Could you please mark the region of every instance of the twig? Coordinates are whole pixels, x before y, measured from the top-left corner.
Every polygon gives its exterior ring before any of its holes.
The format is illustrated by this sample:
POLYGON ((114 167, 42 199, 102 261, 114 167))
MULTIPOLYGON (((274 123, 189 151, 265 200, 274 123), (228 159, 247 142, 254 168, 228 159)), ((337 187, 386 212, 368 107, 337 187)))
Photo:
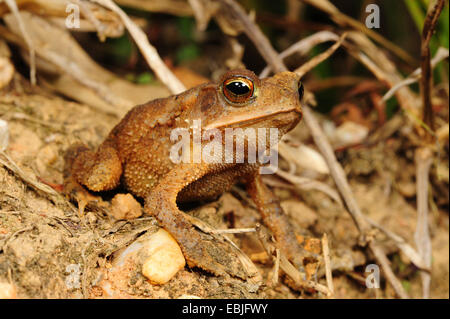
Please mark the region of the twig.
POLYGON ((7 160, 4 160, 1 156, 0 159, 0 164, 1 164, 18 175, 18 177, 22 179, 23 181, 31 186, 35 189, 43 192, 49 194, 47 195, 59 196, 59 194, 52 188, 45 184, 35 181, 30 177, 19 167, 16 164, 4 151, 0 151, 0 155, 4 157, 7 160))
MULTIPOLYGON (((326 296, 330 296, 330 290, 325 286, 321 284, 305 279, 306 275, 298 270, 289 261, 284 254, 280 250, 280 268, 293 280, 295 284, 299 287, 311 288, 326 295, 326 296)), ((256 230, 259 239, 264 248, 269 256, 272 256, 272 258, 276 258, 275 256, 277 248, 270 240, 271 237, 267 229, 259 224, 256 224, 256 230)))
POLYGON ((324 157, 330 169, 330 173, 332 176, 341 195, 344 200, 347 209, 359 230, 363 233, 369 230, 368 224, 365 222, 364 217, 353 195, 345 175, 345 173, 336 158, 333 150, 319 124, 312 113, 311 109, 304 105, 303 111, 304 119, 306 124, 310 130, 313 140, 324 157))
MULTIPOLYGON (((333 149, 326 139, 326 138, 319 125, 311 113, 312 112, 307 105, 304 109, 304 118, 307 125, 310 129, 313 138, 317 146, 325 158, 330 168, 330 172, 345 203, 347 210, 350 214, 362 236, 367 236, 370 230, 370 226, 365 219, 354 197, 345 175, 345 173, 336 158, 333 149)), ((388 280, 400 298, 408 298, 407 294, 404 290, 401 284, 392 271, 389 264, 389 261, 380 247, 369 239, 369 247, 374 254, 376 259, 381 265, 388 280)), ((363 240, 367 240, 367 238, 363 238, 363 240)))
POLYGON ((278 57, 277 53, 275 52, 266 36, 262 32, 258 26, 250 19, 242 7, 233 0, 218 0, 231 12, 236 19, 242 23, 244 31, 249 38, 258 46, 258 49, 266 61, 271 67, 275 72, 279 72, 288 70, 283 63, 278 57))
POLYGON ((422 102, 423 103, 422 114, 423 122, 434 132, 434 121, 431 98, 432 84, 432 80, 429 44, 440 14, 445 4, 445 0, 435 0, 430 3, 426 17, 424 22, 424 26, 422 31, 421 46, 421 61, 422 77, 420 83, 420 87, 422 102))
POLYGON ((322 239, 322 248, 324 259, 326 277, 327 285, 331 295, 332 297, 334 294, 334 288, 332 274, 332 270, 330 258, 330 254, 327 235, 324 232, 322 239))
MULTIPOLYGON (((432 151, 427 147, 416 149, 415 159, 416 163, 416 181, 417 203, 417 214, 418 212, 416 231, 414 235, 415 240, 419 253, 424 261, 426 267, 430 270, 431 266, 432 250, 430 237, 428 228, 428 204, 429 172, 432 162, 432 151)), ((430 272, 421 271, 423 298, 429 298, 429 293, 431 278, 430 272)))
POLYGON ((400 281, 397 279, 390 266, 390 262, 383 250, 380 246, 372 241, 373 242, 369 242, 369 246, 375 257, 378 263, 380 263, 382 269, 387 280, 392 286, 394 290, 400 298, 405 299, 409 299, 408 295, 405 291, 400 281))
MULTIPOLYGON (((72 57, 65 54, 58 50, 55 50, 54 43, 47 43, 45 37, 50 31, 54 35, 58 36, 58 42, 72 46, 72 49, 77 49, 75 42, 67 32, 54 26, 44 19, 25 11, 20 13, 29 28, 34 28, 31 33, 33 34, 32 42, 35 46, 35 50, 39 57, 49 62, 54 65, 63 72, 67 74, 83 85, 93 90, 104 100, 109 103, 107 107, 96 107, 100 110, 109 114, 121 115, 124 108, 129 109, 131 103, 117 95, 108 88, 107 85, 94 79, 87 74, 85 68, 78 63, 73 61, 72 57)), ((20 38, 16 36, 15 31, 11 32, 0 25, 0 33, 10 41, 22 47, 26 47, 24 41, 20 38)))
POLYGON ((276 250, 275 263, 274 265, 272 279, 272 286, 274 287, 278 284, 279 276, 280 258, 280 251, 277 247, 276 250))
POLYGON ((306 177, 302 177, 291 174, 280 169, 276 170, 276 174, 286 180, 295 185, 297 189, 304 190, 315 190, 323 192, 334 200, 341 206, 343 206, 342 201, 335 189, 326 184, 316 180, 311 179, 306 177))
POLYGON ((219 5, 218 5, 213 8, 212 7, 214 4, 208 1, 210 0, 188 0, 189 4, 191 7, 193 11, 197 24, 197 29, 200 31, 204 31, 206 28, 211 17, 219 7, 219 5))
POLYGON ((121 19, 135 41, 148 64, 165 86, 170 90, 172 94, 178 94, 186 90, 184 86, 180 81, 168 68, 161 59, 155 48, 150 43, 147 37, 143 31, 128 17, 124 11, 111 0, 89 0, 99 4, 118 14, 121 19))
POLYGON ((341 45, 347 35, 345 32, 339 39, 339 40, 324 52, 316 56, 295 70, 294 72, 298 74, 301 78, 308 72, 322 62, 331 56, 341 45))
MULTIPOLYGON (((346 41, 343 45, 351 55, 366 67, 369 71, 373 73, 377 79, 389 88, 391 88, 404 79, 397 71, 392 63, 385 54, 373 45, 368 38, 363 35, 354 33, 349 33, 349 37, 357 45, 355 46, 346 41)), ((416 116, 419 108, 419 104, 415 95, 410 91, 408 87, 401 87, 395 94, 402 109, 416 116)))
MULTIPOLYGON (((376 53, 372 52, 372 56, 369 57, 366 53, 373 51, 369 48, 365 48, 364 53, 360 47, 364 47, 365 42, 369 40, 359 36, 353 38, 359 46, 355 47, 345 42, 344 46, 351 55, 371 71, 379 81, 385 84, 388 88, 392 88, 402 81, 403 79, 399 74, 391 70, 392 66, 391 62, 380 52, 376 53), (375 64, 376 55, 378 58, 375 64)), ((414 93, 407 86, 401 86, 395 91, 395 95, 401 107, 405 112, 408 119, 418 127, 422 127, 428 131, 430 134, 434 134, 420 118, 419 113, 419 109, 420 103, 414 93)))
POLYGON ((254 228, 235 228, 231 229, 218 229, 210 230, 209 232, 213 234, 238 234, 243 233, 254 232, 257 230, 254 228))
MULTIPOLYGON (((290 47, 279 54, 279 59, 284 59, 294 53, 298 53, 303 55, 314 47, 318 44, 325 42, 331 41, 335 41, 335 42, 339 40, 339 36, 332 32, 328 31, 320 31, 313 34, 305 38, 304 38, 290 46, 290 47)), ((271 70, 270 65, 267 65, 259 75, 260 78, 264 78, 268 76, 271 70)))
MULTIPOLYGON (((393 96, 396 91, 402 87, 405 86, 409 85, 418 81, 422 76, 422 70, 423 69, 419 68, 413 72, 406 78, 400 82, 396 84, 387 92, 385 94, 383 97, 383 101, 386 101, 393 96)), ((445 48, 441 47, 440 46, 434 57, 431 61, 431 68, 434 68, 437 64, 443 60, 448 58, 449 56, 449 50, 445 48)))
POLYGON ((397 246, 411 261, 415 265, 422 270, 426 271, 430 270, 419 253, 401 237, 380 225, 366 216, 364 216, 368 223, 382 232, 389 238, 394 241, 397 246))
POLYGON ((218 240, 224 240, 228 242, 235 250, 236 254, 240 261, 242 265, 244 270, 249 276, 248 280, 252 285, 259 286, 262 278, 257 268, 251 260, 229 237, 224 234, 222 234, 205 222, 195 217, 185 213, 183 213, 186 219, 199 229, 204 232, 210 234, 218 240))
POLYGON ((75 2, 80 8, 81 13, 85 16, 87 20, 91 22, 94 27, 97 31, 97 34, 101 42, 104 42, 106 38, 106 34, 105 33, 106 27, 102 22, 98 20, 91 10, 87 7, 86 3, 80 0, 74 0, 75 2))

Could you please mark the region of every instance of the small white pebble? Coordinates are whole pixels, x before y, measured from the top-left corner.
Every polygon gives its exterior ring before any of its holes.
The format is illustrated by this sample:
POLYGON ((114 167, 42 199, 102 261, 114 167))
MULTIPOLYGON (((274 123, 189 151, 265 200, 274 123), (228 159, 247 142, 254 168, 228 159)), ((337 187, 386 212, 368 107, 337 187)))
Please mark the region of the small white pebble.
POLYGON ((145 254, 148 256, 145 260, 142 267, 142 272, 145 277, 149 279, 152 284, 163 284, 167 282, 180 270, 184 268, 185 264, 185 259, 178 244, 172 236, 168 232, 163 229, 161 229, 154 234, 153 234, 145 244, 145 254))
POLYGON ((0 149, 1 151, 5 151, 8 146, 9 142, 9 133, 8 122, 4 121, 5 120, 0 119, 0 149))
POLYGON ((193 295, 190 295, 184 294, 179 297, 176 299, 201 299, 201 297, 193 295))
POLYGON ((14 299, 17 297, 16 294, 16 290, 14 286, 15 285, 9 284, 11 283, 0 282, 0 299, 14 299))

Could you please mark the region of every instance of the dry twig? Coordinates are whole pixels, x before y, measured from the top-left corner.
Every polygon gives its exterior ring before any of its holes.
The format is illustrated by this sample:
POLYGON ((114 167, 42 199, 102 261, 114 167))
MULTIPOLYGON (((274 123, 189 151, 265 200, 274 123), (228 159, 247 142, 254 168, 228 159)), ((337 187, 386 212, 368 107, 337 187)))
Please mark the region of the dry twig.
POLYGON ((326 184, 309 178, 297 176, 293 174, 284 171, 279 168, 276 173, 279 176, 285 179, 296 186, 299 190, 315 190, 323 192, 334 200, 340 205, 343 206, 341 199, 338 194, 333 188, 326 184))
POLYGON ((328 238, 326 234, 327 233, 324 233, 322 239, 322 248, 324 259, 326 277, 327 285, 331 295, 332 297, 334 294, 334 288, 332 274, 332 270, 330 258, 330 254, 328 242, 328 238))
POLYGON ((319 64, 331 56, 341 45, 345 39, 347 35, 345 32, 338 40, 336 43, 335 43, 329 48, 324 52, 316 56, 298 68, 293 72, 297 73, 301 79, 306 73, 310 71, 319 64))
MULTIPOLYGON (((304 55, 309 51, 315 46, 321 43, 331 41, 335 41, 335 42, 339 40, 339 36, 332 32, 328 31, 320 31, 313 34, 305 38, 304 38, 290 46, 290 47, 279 54, 279 59, 284 59, 294 53, 298 53, 304 55)), ((264 78, 268 76, 271 70, 270 65, 267 65, 259 75, 260 78, 264 78)))
POLYGON ((40 182, 34 180, 23 171, 4 151, 0 151, 0 164, 1 164, 16 174, 21 179, 26 183, 35 189, 43 192, 49 195, 54 196, 59 196, 59 194, 52 188, 47 185, 40 182))
MULTIPOLYGON (((413 72, 406 78, 400 82, 394 85, 389 91, 385 93, 383 97, 383 101, 386 101, 393 96, 395 92, 399 89, 404 86, 410 85, 418 81, 422 76, 422 69, 418 68, 413 72)), ((449 57, 449 50, 440 46, 435 55, 431 61, 431 66, 432 70, 439 62, 449 57)))
POLYGON ((276 249, 276 252, 275 261, 273 269, 272 282, 272 286, 276 286, 278 284, 279 276, 280 258, 280 251, 277 247, 276 249))
MULTIPOLYGON (((432 151, 427 147, 416 150, 416 181, 417 203, 417 222, 416 231, 414 235, 415 240, 419 253, 423 260, 427 269, 431 268, 432 249, 428 223, 428 205, 429 183, 429 172, 432 162, 432 151)), ((421 271, 423 298, 429 298, 429 293, 431 278, 430 272, 425 271, 421 271)))
POLYGON ((434 132, 434 120, 431 100, 432 84, 432 80, 429 43, 433 34, 440 14, 445 4, 445 0, 435 0, 430 3, 426 17, 424 22, 424 26, 422 31, 421 46, 421 61, 422 77, 420 83, 420 87, 422 102, 422 118, 424 123, 434 132))
POLYGON ((258 45, 258 48, 261 54, 274 71, 278 72, 287 70, 282 61, 278 57, 277 53, 273 49, 268 39, 248 16, 242 7, 233 0, 219 0, 223 5, 222 10, 228 9, 235 18, 242 23, 244 31, 249 38, 256 44, 258 45))
POLYGON ((138 46, 148 64, 165 86, 170 90, 172 94, 177 94, 185 91, 185 87, 174 75, 168 68, 161 59, 156 50, 150 43, 147 37, 143 31, 128 17, 124 11, 111 0, 90 0, 105 7, 118 14, 138 46))
MULTIPOLYGON (((331 294, 330 290, 325 286, 321 284, 305 279, 305 274, 297 270, 296 267, 291 264, 284 254, 280 250, 279 257, 279 266, 294 282, 298 287, 311 288, 326 295, 326 296, 330 296, 331 294)), ((276 258, 277 249, 275 245, 270 240, 271 237, 266 228, 258 224, 256 226, 256 230, 259 239, 264 248, 269 256, 272 256, 272 258, 276 258)))
POLYGON ((406 242, 403 238, 387 229, 375 222, 366 216, 364 216, 368 223, 382 232, 389 238, 394 241, 397 246, 411 261, 415 265, 419 268, 426 271, 430 270, 423 259, 421 255, 410 245, 406 242))
POLYGON ((209 234, 216 238, 216 240, 224 240, 228 242, 235 250, 237 256, 242 265, 244 270, 249 276, 248 281, 254 288, 252 289, 257 289, 260 285, 262 278, 257 268, 248 256, 227 236, 219 231, 218 231, 203 221, 195 217, 188 214, 183 213, 186 219, 199 229, 204 232, 209 234))

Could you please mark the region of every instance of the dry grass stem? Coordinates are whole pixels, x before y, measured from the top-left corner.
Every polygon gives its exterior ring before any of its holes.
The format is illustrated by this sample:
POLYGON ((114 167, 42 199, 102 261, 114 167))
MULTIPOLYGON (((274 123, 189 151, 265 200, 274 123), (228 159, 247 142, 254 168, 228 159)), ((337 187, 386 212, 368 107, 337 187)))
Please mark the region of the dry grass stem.
MULTIPOLYGON (((421 63, 422 75, 420 83, 420 87, 422 102, 422 118, 424 123, 434 132, 434 119, 431 99, 432 85, 432 79, 430 57, 430 51, 429 44, 437 23, 439 17, 445 4, 445 0, 435 0, 430 3, 427 14, 425 18, 421 41, 421 63)), ((428 135, 429 139, 430 135, 428 135)))
POLYGON ((324 52, 316 56, 295 70, 294 72, 298 74, 301 78, 308 72, 314 68, 319 64, 330 57, 341 45, 345 39, 347 35, 345 32, 339 39, 339 40, 324 52))
POLYGON ((110 0, 90 0, 105 7, 118 14, 138 46, 140 50, 147 62, 150 68, 154 71, 156 75, 166 87, 170 90, 172 94, 178 94, 186 90, 183 84, 178 79, 169 69, 164 63, 157 52, 157 51, 150 43, 146 35, 127 15, 117 4, 110 0))
MULTIPOLYGON (((414 236, 418 251, 424 262, 427 269, 431 268, 432 251, 430 233, 429 235, 428 214, 429 182, 429 172, 433 159, 433 155, 430 149, 427 147, 416 149, 415 161, 416 159, 416 181, 417 203, 417 224, 414 236)), ((430 272, 425 271, 421 271, 423 298, 429 298, 429 293, 431 278, 430 272)))
MULTIPOLYGON (((347 210, 350 214, 363 237, 367 236, 370 229, 370 225, 366 221, 356 201, 346 178, 345 173, 336 158, 333 150, 316 120, 313 116, 312 112, 306 105, 304 108, 304 119, 310 130, 316 145, 324 156, 330 168, 330 172, 345 203, 347 210)), ((389 261, 384 253, 378 245, 369 241, 369 246, 378 261, 381 265, 388 280, 391 284, 398 295, 402 298, 408 298, 407 294, 399 281, 396 277, 389 265, 389 261)))
POLYGON ((254 228, 235 228, 231 229, 220 229, 210 230, 210 233, 215 234, 238 234, 245 233, 254 232, 257 230, 254 228))
MULTIPOLYGON (((404 86, 407 86, 416 82, 422 77, 422 69, 418 68, 408 76, 408 77, 394 85, 390 90, 385 93, 383 97, 383 101, 387 101, 389 99, 394 95, 397 90, 404 86)), ((435 55, 431 61, 431 68, 434 69, 438 63, 446 59, 448 59, 449 55, 449 50, 440 46, 435 55)))
POLYGON ((403 238, 387 229, 375 222, 366 216, 365 218, 369 224, 378 229, 382 232, 389 238, 394 241, 397 246, 411 261, 415 265, 422 270, 429 271, 429 266, 427 266, 422 257, 413 247, 406 242, 403 238))
POLYGON ((327 195, 335 201, 342 206, 343 204, 341 199, 338 193, 333 188, 326 184, 309 178, 303 177, 298 176, 291 173, 286 172, 280 169, 278 169, 276 173, 279 176, 288 181, 294 185, 301 190, 315 190, 320 191, 327 195))
POLYGON ((322 239, 322 249, 324 258, 325 270, 327 285, 331 295, 332 297, 334 294, 334 288, 332 275, 332 271, 328 241, 328 237, 327 237, 326 233, 324 233, 322 239))
POLYGON ((0 164, 1 164, 13 172, 22 180, 29 185, 35 189, 43 192, 49 195, 56 196, 60 195, 52 188, 47 185, 35 180, 30 176, 23 171, 4 151, 0 151, 0 164))
POLYGON ((279 276, 280 258, 280 251, 277 247, 276 249, 276 252, 275 261, 272 274, 272 283, 271 281, 272 286, 276 286, 278 284, 279 280, 279 276))
MULTIPOLYGON (((315 46, 322 43, 332 41, 336 42, 339 40, 339 36, 333 32, 327 31, 320 31, 313 34, 305 38, 304 38, 290 46, 290 47, 279 54, 279 59, 284 59, 289 56, 295 53, 300 53, 298 54, 305 55, 309 51, 315 46)), ((259 75, 260 78, 264 78, 268 76, 272 69, 268 64, 259 75)))
POLYGON ((218 240, 224 240, 228 242, 232 246, 233 246, 240 261, 249 277, 248 282, 256 287, 260 285, 262 278, 257 268, 248 256, 229 238, 226 235, 219 232, 217 230, 201 220, 195 217, 188 214, 183 213, 184 217, 195 226, 202 231, 209 234, 213 236, 218 240))
POLYGON ((403 299, 408 299, 410 298, 404 289, 401 283, 395 275, 390 266, 390 262, 382 248, 377 244, 372 241, 368 244, 378 263, 380 264, 386 278, 390 285, 391 285, 398 296, 403 299))
MULTIPOLYGON (((305 273, 301 272, 294 266, 290 262, 280 250, 279 259, 279 266, 294 282, 298 287, 309 288, 313 289, 326 295, 326 296, 330 296, 331 294, 330 290, 325 286, 321 284, 305 279, 306 277, 305 273)), ((275 259, 277 250, 276 245, 272 243, 270 239, 271 237, 267 229, 261 225, 257 224, 256 229, 257 234, 260 241, 266 251, 268 255, 275 259)))
POLYGON ((277 72, 286 71, 287 69, 279 58, 276 52, 272 47, 267 37, 263 34, 261 30, 249 17, 241 6, 233 0, 218 0, 231 12, 236 19, 241 22, 244 28, 244 31, 246 34, 258 48, 259 51, 266 61, 276 73, 277 72))

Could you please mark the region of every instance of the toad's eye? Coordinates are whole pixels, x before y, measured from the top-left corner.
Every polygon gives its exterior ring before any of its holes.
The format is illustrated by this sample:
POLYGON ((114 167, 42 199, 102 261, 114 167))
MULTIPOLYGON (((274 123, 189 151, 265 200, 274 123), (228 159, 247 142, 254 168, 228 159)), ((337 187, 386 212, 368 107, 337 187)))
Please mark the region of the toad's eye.
POLYGON ((223 93, 227 100, 234 104, 242 104, 247 102, 254 97, 254 87, 253 82, 249 79, 242 77, 237 78, 232 78, 224 81, 223 86, 223 93))
POLYGON ((299 99, 301 101, 303 97, 304 93, 304 87, 302 83, 302 82, 299 81, 298 85, 298 89, 299 99))

